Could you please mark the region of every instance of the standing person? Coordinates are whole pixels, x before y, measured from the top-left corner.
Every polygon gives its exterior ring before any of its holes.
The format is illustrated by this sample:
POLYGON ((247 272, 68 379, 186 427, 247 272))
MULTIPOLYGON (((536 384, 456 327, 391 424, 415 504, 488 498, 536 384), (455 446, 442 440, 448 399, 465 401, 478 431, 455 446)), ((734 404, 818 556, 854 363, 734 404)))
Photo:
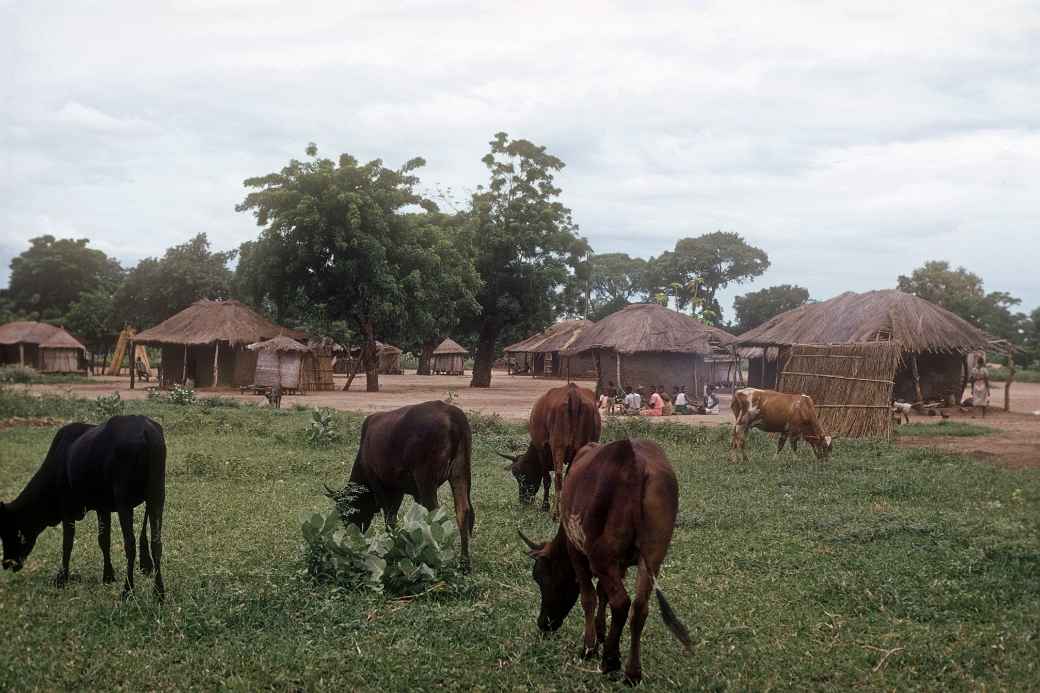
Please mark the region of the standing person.
POLYGON ((983 357, 978 357, 975 368, 971 371, 970 376, 972 387, 972 400, 973 408, 982 408, 982 417, 985 418, 986 413, 990 400, 990 384, 983 357))
POLYGON ((625 388, 626 393, 625 404, 626 413, 633 414, 639 414, 642 404, 642 399, 640 394, 634 390, 630 385, 625 388))
POLYGON ((677 388, 677 392, 674 398, 675 406, 675 410, 677 414, 682 414, 684 415, 689 413, 688 400, 685 390, 685 386, 681 388, 677 388))
POLYGON ((662 416, 671 416, 674 412, 672 399, 663 386, 658 386, 658 392, 663 402, 663 409, 662 416))

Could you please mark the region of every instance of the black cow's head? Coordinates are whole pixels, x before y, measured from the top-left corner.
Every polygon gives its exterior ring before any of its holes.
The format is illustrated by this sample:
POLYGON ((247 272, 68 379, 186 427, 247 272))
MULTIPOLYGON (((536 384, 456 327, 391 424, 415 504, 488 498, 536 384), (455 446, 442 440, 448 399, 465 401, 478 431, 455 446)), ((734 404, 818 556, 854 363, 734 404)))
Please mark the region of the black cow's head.
POLYGON ((520 503, 525 505, 531 503, 536 496, 544 474, 541 460, 536 448, 530 444, 528 449, 523 455, 510 455, 503 453, 496 453, 512 463, 507 467, 518 483, 520 503))
POLYGON ((30 532, 28 536, 19 526, 16 517, 4 503, 0 502, 0 540, 2 540, 3 554, 2 565, 4 570, 11 570, 16 573, 22 568, 25 560, 31 552, 35 544, 37 534, 30 532))
POLYGON ((532 575, 539 587, 541 596, 540 610, 537 622, 538 628, 545 633, 557 631, 574 606, 579 595, 579 588, 571 561, 565 547, 560 550, 554 550, 554 544, 547 542, 539 544, 532 541, 518 531, 521 538, 529 548, 528 554, 534 561, 532 575))

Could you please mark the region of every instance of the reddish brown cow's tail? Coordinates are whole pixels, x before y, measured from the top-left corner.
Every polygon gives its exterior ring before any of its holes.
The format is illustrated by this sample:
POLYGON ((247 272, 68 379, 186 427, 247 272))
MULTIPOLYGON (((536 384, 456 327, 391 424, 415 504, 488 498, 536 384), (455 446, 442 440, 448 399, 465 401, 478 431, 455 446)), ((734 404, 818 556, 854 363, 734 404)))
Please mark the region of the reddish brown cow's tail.
POLYGON ((692 652, 692 645, 689 633, 686 627, 681 621, 660 589, 655 587, 655 592, 663 620, 666 626, 673 635, 681 642, 688 653, 692 652))

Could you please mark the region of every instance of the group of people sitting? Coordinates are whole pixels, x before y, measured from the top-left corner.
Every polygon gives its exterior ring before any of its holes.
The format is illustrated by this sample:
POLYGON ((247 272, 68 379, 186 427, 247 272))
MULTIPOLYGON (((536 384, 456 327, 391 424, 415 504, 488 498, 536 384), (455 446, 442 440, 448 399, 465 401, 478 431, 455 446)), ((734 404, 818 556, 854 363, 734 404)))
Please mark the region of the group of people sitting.
POLYGON ((705 385, 702 401, 693 402, 687 394, 685 386, 673 386, 671 395, 663 385, 634 388, 628 384, 623 388, 610 381, 606 389, 599 395, 599 407, 604 414, 621 414, 651 416, 661 416, 699 414, 719 414, 719 401, 713 385, 705 385))

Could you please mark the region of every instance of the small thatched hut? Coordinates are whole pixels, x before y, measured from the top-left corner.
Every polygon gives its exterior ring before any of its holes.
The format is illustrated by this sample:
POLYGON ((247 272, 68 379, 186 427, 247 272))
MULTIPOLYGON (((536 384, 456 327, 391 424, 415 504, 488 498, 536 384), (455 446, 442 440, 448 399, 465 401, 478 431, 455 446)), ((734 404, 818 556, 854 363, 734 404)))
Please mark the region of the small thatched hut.
POLYGON ((236 386, 252 384, 257 362, 257 355, 245 346, 281 335, 300 339, 304 337, 303 333, 275 325, 238 301, 230 300, 224 301, 202 299, 156 326, 135 335, 135 343, 161 346, 162 356, 159 377, 160 385, 166 387, 192 380, 196 387, 212 387, 216 385, 236 386))
MULTIPOLYGON (((959 396, 963 389, 965 376, 965 356, 973 351, 986 349, 992 340, 985 333, 952 313, 921 298, 893 289, 861 293, 847 292, 824 302, 806 305, 781 314, 736 339, 742 353, 750 357, 749 384, 761 387, 776 387, 782 375, 791 347, 798 345, 838 345, 898 342, 901 354, 893 375, 889 376, 893 383, 892 398, 909 401, 938 400, 959 396)), ((818 355, 821 363, 832 356, 818 355)), ((802 363, 801 371, 813 365, 802 363)))
POLYGON ((468 352, 456 342, 450 338, 446 338, 433 352, 431 363, 431 372, 435 374, 464 375, 464 362, 468 352))
POLYGON ((246 347, 257 355, 253 384, 268 387, 278 385, 285 390, 301 390, 301 376, 303 355, 307 353, 309 348, 288 336, 278 336, 267 340, 251 344, 246 347))
POLYGON ((62 373, 86 372, 86 348, 63 328, 44 323, 28 321, 16 321, 0 326, 0 361, 3 365, 18 364, 31 367, 41 372, 62 373))
POLYGON ((725 348, 734 338, 723 330, 706 325, 691 317, 657 304, 635 304, 630 305, 587 328, 563 354, 569 356, 591 351, 596 367, 599 391, 606 391, 610 381, 621 387, 630 386, 634 388, 662 386, 670 393, 673 387, 686 387, 691 396, 698 397, 703 385, 711 381, 713 368, 705 361, 706 357, 725 355, 725 348))
MULTIPOLYGON (((402 371, 400 361, 402 350, 395 346, 383 343, 377 340, 376 347, 378 366, 379 374, 401 375, 402 371)), ((353 346, 349 350, 336 344, 336 352, 338 356, 334 364, 335 372, 341 374, 350 372, 355 366, 355 361, 361 357, 362 346, 353 346)), ((357 370, 361 371, 361 365, 357 363, 357 370)))
POLYGON ((511 373, 561 378, 595 377, 595 366, 592 352, 583 352, 568 357, 561 354, 579 338, 583 331, 594 324, 592 321, 577 319, 558 322, 543 331, 517 343, 505 347, 504 352, 509 362, 511 373))

